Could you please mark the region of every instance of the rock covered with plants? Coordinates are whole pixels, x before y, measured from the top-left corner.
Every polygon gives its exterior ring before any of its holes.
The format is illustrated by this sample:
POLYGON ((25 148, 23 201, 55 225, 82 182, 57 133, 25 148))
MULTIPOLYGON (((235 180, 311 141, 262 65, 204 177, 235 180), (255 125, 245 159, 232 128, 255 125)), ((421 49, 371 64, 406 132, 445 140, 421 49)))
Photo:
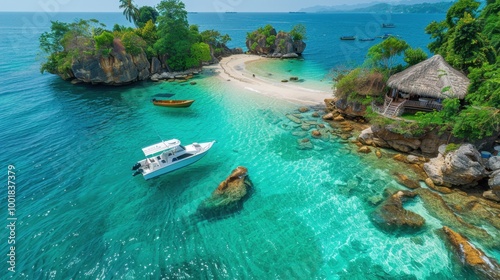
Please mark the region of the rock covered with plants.
POLYGON ((42 34, 40 38, 40 47, 45 56, 45 61, 41 66, 41 73, 46 72, 58 75, 64 79, 94 84, 120 85, 146 79, 156 73, 185 71, 191 69, 198 70, 205 63, 214 62, 217 56, 221 56, 229 52, 237 52, 228 48, 224 45, 230 40, 229 36, 221 34, 213 29, 200 32, 196 25, 189 25, 184 3, 178 0, 163 0, 155 7, 145 6, 138 8, 130 1, 122 0, 120 7, 128 20, 134 23, 135 28, 116 25, 111 29, 94 19, 86 20, 79 20, 73 23, 65 23, 57 21, 52 22, 51 30, 42 34))
POLYGON ((277 32, 271 25, 267 25, 247 34, 246 45, 248 49, 249 53, 260 55, 266 55, 270 57, 281 58, 295 58, 301 55, 304 51, 306 47, 306 43, 302 40, 306 40, 306 30, 304 25, 299 24, 294 26, 290 32, 281 31, 277 32))

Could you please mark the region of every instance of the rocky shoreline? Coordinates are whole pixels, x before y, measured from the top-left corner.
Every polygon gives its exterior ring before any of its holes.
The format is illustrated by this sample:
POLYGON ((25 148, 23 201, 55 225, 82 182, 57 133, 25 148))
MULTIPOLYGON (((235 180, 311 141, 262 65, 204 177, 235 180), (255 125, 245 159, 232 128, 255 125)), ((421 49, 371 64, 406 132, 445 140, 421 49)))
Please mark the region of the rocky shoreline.
POLYGON ((362 138, 363 132, 370 126, 360 118, 348 119, 341 115, 332 104, 331 100, 325 100, 326 108, 314 107, 311 115, 310 108, 302 107, 296 112, 287 114, 286 117, 298 127, 291 133, 298 137, 297 149, 314 149, 311 139, 321 139, 326 140, 336 138, 353 152, 357 153, 371 164, 380 164, 384 162, 394 167, 393 178, 402 187, 398 189, 387 186, 382 197, 363 196, 375 209, 371 215, 372 222, 379 228, 392 234, 418 234, 427 224, 425 218, 404 208, 405 201, 418 197, 428 213, 446 226, 442 228, 443 238, 448 244, 463 266, 473 270, 486 279, 498 279, 500 275, 500 267, 496 261, 477 248, 478 243, 480 247, 495 250, 500 249, 500 242, 496 237, 500 235, 500 203, 496 195, 500 189, 497 184, 500 180, 500 157, 495 156, 488 159, 482 158, 480 153, 470 144, 465 144, 454 150, 446 150, 446 145, 440 145, 437 157, 430 158, 401 153, 390 148, 377 146, 377 140, 370 143, 362 138))

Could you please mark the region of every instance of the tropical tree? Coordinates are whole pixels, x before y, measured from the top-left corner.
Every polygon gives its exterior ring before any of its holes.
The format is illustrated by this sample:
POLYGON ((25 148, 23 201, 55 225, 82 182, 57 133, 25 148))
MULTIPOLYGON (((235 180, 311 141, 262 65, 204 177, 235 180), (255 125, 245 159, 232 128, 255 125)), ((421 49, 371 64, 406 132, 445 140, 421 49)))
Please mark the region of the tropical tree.
POLYGON ((172 70, 184 70, 191 67, 192 63, 187 61, 190 56, 191 58, 192 45, 201 41, 201 37, 197 26, 189 26, 187 18, 187 12, 184 3, 178 0, 164 0, 157 5, 159 15, 157 18, 157 31, 158 39, 154 46, 155 50, 161 55, 166 55, 168 67, 172 70))
MULTIPOLYGON (((432 52, 441 54, 451 65, 465 73, 469 73, 469 67, 477 68, 486 63, 495 63, 495 51, 488 38, 488 34, 492 36, 498 33, 497 21, 491 22, 486 21, 482 18, 478 19, 477 15, 480 4, 474 0, 460 0, 451 6, 447 13, 445 21, 439 22, 433 22, 426 27, 426 33, 430 34, 435 41, 431 42, 428 47, 432 52), (485 22, 490 23, 491 31, 483 35, 484 26, 485 22)), ((493 13, 499 8, 495 8, 495 4, 488 4, 487 10, 493 13)), ((500 39, 500 37, 495 37, 496 39, 500 39)))
POLYGON ((417 64, 427 59, 427 54, 420 48, 414 49, 410 47, 404 51, 404 61, 410 66, 417 64))
POLYGON ((397 57, 405 51, 409 46, 404 40, 396 38, 391 36, 380 43, 373 46, 369 49, 367 55, 369 63, 376 67, 386 71, 391 74, 396 63, 397 57))
POLYGON ((138 27, 143 27, 148 21, 152 21, 154 25, 159 14, 157 10, 153 7, 149 6, 143 6, 138 9, 138 14, 135 23, 138 27))
POLYGON ((134 0, 120 0, 120 4, 119 8, 122 9, 123 9, 123 13, 128 21, 133 22, 135 23, 138 17, 138 13, 139 11, 137 7, 135 5, 133 1, 134 0))
POLYGON ((294 41, 302 40, 306 40, 307 39, 306 34, 306 27, 302 24, 298 24, 294 26, 290 32, 290 34, 292 37, 294 41))

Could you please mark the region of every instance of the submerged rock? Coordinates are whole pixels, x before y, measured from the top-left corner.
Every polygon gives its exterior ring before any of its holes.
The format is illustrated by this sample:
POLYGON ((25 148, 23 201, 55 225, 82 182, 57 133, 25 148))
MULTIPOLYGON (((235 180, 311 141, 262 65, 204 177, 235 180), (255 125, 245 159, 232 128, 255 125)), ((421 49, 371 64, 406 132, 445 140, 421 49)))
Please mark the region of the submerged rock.
POLYGON ((248 176, 248 170, 244 167, 240 166, 233 170, 229 177, 219 184, 218 188, 213 192, 211 196, 202 202, 198 208, 198 213, 206 218, 215 218, 234 213, 242 208, 244 200, 248 197, 253 187, 253 185, 248 176))
POLYGON ((294 114, 286 114, 285 116, 290 120, 295 123, 299 124, 303 123, 302 122, 298 117, 293 115, 294 114))
POLYGON ((425 188, 418 188, 413 192, 417 193, 423 202, 426 209, 432 216, 442 221, 442 223, 454 228, 460 229, 461 233, 472 237, 477 240, 483 240, 484 244, 490 247, 498 247, 499 245, 497 241, 485 230, 483 228, 477 227, 464 221, 463 219, 456 215, 439 194, 437 194, 430 190, 425 188))
POLYGON ((306 138, 298 140, 298 144, 297 149, 302 150, 309 150, 314 149, 314 145, 313 144, 310 140, 309 138, 306 138))
POLYGON ((358 153, 361 153, 366 154, 371 153, 371 149, 369 147, 365 146, 361 146, 358 150, 358 153))
POLYGON ((421 228, 425 224, 425 219, 419 215, 403 208, 403 202, 410 198, 414 198, 417 194, 407 191, 398 191, 392 195, 372 213, 371 218, 375 225, 376 225, 382 229, 391 232, 395 230, 413 230, 421 228))
POLYGON ((407 176, 404 174, 399 173, 395 173, 396 180, 402 185, 403 185, 408 188, 413 189, 421 188, 420 187, 420 185, 418 181, 411 179, 407 176))
POLYGON ((321 132, 317 130, 313 130, 311 133, 312 137, 319 138, 322 136, 321 132))
POLYGON ((310 109, 307 107, 301 107, 297 110, 299 110, 299 112, 304 113, 309 111, 310 109))
POLYGON ((468 267, 474 270, 481 278, 486 279, 500 279, 500 266, 494 259, 490 258, 483 253, 480 249, 478 249, 464 237, 450 229, 449 227, 444 226, 442 230, 450 243, 454 249, 455 254, 460 260, 463 265, 468 267))

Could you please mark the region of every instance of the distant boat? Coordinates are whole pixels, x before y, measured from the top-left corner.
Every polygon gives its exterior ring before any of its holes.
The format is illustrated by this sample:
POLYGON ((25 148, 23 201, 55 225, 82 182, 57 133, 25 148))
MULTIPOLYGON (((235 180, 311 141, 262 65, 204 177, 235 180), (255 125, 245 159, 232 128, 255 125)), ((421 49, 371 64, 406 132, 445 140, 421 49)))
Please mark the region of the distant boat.
POLYGON ((304 14, 307 12, 293 12, 291 11, 288 13, 293 14, 304 14))
POLYGON ((354 36, 344 36, 340 37, 340 40, 354 40, 357 38, 354 36))
POLYGON ((234 14, 238 12, 231 11, 227 11, 224 13, 229 14, 234 14))
POLYGON ((389 24, 382 24, 382 28, 395 28, 395 25, 391 23, 387 23, 389 24))
POLYGON ((385 34, 381 36, 378 36, 379 38, 386 39, 390 37, 400 37, 400 36, 388 33, 385 34))
POLYGON ((152 101, 154 105, 158 106, 171 107, 181 108, 182 107, 188 107, 196 100, 159 100, 153 99, 152 101))
POLYGON ((357 40, 362 41, 373 41, 376 39, 374 38, 360 38, 357 40))

